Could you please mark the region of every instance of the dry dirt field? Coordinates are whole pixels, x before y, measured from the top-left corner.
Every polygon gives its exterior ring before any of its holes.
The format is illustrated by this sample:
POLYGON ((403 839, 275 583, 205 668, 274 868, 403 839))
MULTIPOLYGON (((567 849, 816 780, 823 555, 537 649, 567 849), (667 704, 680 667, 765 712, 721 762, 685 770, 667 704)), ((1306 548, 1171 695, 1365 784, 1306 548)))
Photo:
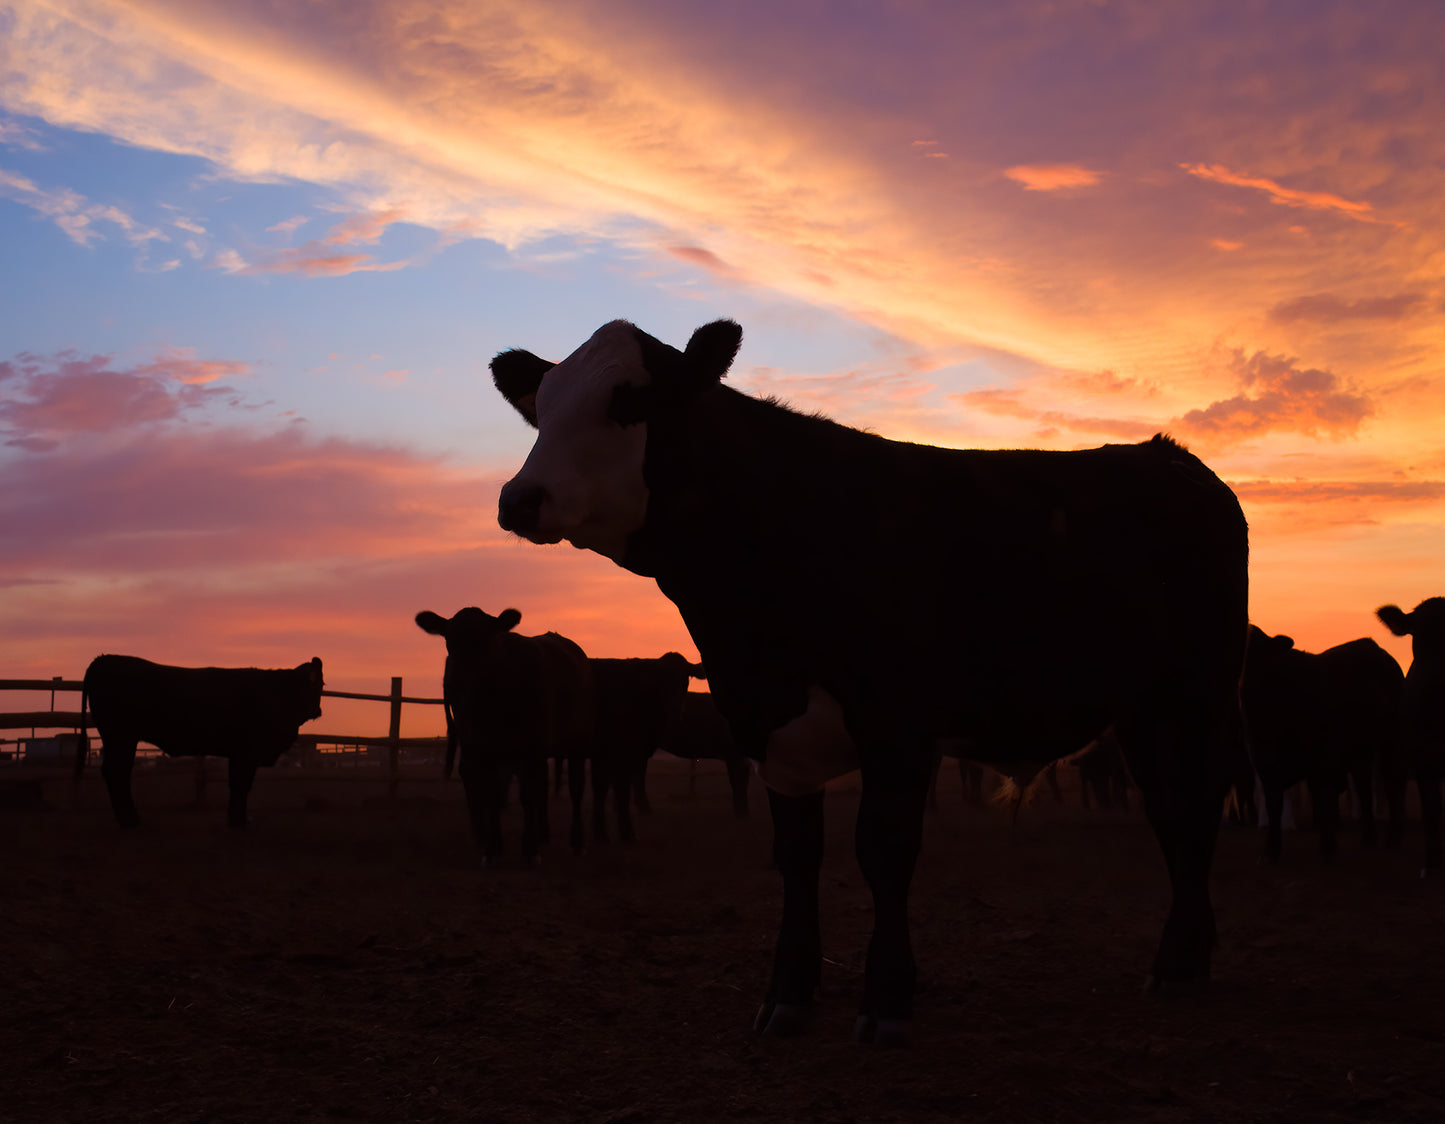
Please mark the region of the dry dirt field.
POLYGON ((223 784, 192 808, 189 770, 137 779, 144 828, 123 834, 111 820, 94 770, 73 806, 63 777, 46 781, 46 809, 0 812, 0 1116, 13 1121, 734 1121, 1445 1121, 1445 883, 1418 880, 1418 824, 1402 853, 1363 853, 1349 833, 1336 867, 1321 866, 1308 833, 1291 833, 1279 867, 1258 866, 1258 832, 1225 829, 1213 879, 1221 939, 1211 990, 1185 999, 1144 998, 1139 991, 1166 908, 1163 864, 1141 815, 1038 803, 1011 826, 1006 811, 966 808, 951 775, 927 827, 911 911, 922 983, 911 1050, 879 1053, 848 1041, 871 905, 852 857, 853 792, 831 793, 824 887, 825 990, 810 1037, 783 1042, 757 1040, 748 1028, 766 979, 780 898, 763 795, 754 781, 754 819, 734 821, 719 765, 705 766, 691 795, 686 764, 659 761, 652 772, 653 813, 638 820, 640 842, 573 855, 554 843, 541 867, 480 869, 465 831, 459 785, 415 781, 393 807, 369 784, 262 773, 246 832, 225 828, 223 784))

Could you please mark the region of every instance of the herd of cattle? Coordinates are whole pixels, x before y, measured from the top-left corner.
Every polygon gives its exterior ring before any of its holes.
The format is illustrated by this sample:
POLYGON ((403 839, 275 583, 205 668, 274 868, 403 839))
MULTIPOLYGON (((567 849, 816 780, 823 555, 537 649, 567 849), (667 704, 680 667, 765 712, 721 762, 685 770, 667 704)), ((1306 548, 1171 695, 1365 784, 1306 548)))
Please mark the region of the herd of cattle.
MULTIPOLYGON (((1440 784, 1445 755, 1445 597, 1378 611, 1384 625, 1415 640, 1409 676, 1370 639, 1311 654, 1248 626, 1247 525, 1234 493, 1200 461, 1170 438, 1070 452, 955 450, 891 441, 725 387, 742 332, 731 320, 703 325, 680 351, 623 321, 612 321, 559 364, 514 349, 491 362, 494 385, 538 435, 529 457, 498 497, 501 527, 536 543, 572 542, 653 580, 677 606, 703 659, 714 709, 689 717, 686 659, 591 661, 565 637, 516 635, 517 611, 417 615, 418 625, 447 639, 445 694, 475 835, 487 856, 501 849, 498 812, 511 776, 519 781, 527 856, 546 836, 547 756, 570 762, 573 846, 581 843, 581 759, 591 757, 597 812, 611 789, 623 838, 631 834, 627 803, 647 755, 690 727, 756 762, 767 787, 784 902, 772 976, 755 1024, 764 1034, 789 1035, 805 1028, 822 969, 818 901, 825 780, 861 769, 856 851, 875 904, 855 1037, 885 1046, 907 1041, 916 973, 906 913, 929 782, 942 752, 1024 779, 1103 738, 1126 764, 1168 865, 1172 900, 1150 976, 1160 988, 1207 979, 1216 931, 1207 885, 1226 792, 1262 782, 1276 855, 1283 789, 1303 779, 1314 794, 1322 848, 1333 850, 1339 793, 1352 776, 1367 817, 1376 774, 1390 803, 1389 841, 1400 839, 1405 778, 1414 773, 1425 823, 1426 869, 1440 868, 1440 784)), ((137 736, 170 753, 197 753, 196 728, 229 730, 203 751, 232 753, 231 823, 244 823, 245 793, 257 764, 270 763, 318 707, 320 661, 282 672, 169 669, 122 657, 99 657, 85 678, 117 818, 135 823, 127 778, 137 736), (263 699, 255 676, 277 677, 263 699)))

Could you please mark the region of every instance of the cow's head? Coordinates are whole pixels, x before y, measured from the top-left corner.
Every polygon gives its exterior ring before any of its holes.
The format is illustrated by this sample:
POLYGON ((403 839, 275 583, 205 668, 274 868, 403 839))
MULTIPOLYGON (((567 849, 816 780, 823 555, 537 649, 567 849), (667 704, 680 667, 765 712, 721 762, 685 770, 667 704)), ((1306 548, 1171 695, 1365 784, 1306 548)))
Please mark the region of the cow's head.
POLYGON ((1412 649, 1415 659, 1445 660, 1445 597, 1432 597, 1423 601, 1408 614, 1395 605, 1387 605, 1377 609, 1377 617, 1397 636, 1412 635, 1412 649))
POLYGON ((621 562, 630 536, 645 524, 649 494, 643 471, 649 423, 659 411, 680 405, 724 376, 741 342, 741 327, 726 319, 699 327, 682 352, 619 320, 606 324, 569 357, 556 365, 524 351, 502 351, 490 363, 496 386, 539 434, 522 468, 500 491, 498 518, 501 526, 540 544, 568 541, 621 562))
POLYGON ((305 716, 301 721, 310 721, 321 716, 320 698, 324 685, 321 657, 314 657, 309 661, 298 666, 292 670, 300 687, 299 695, 305 716))
POLYGON ((510 607, 495 617, 476 607, 468 607, 460 610, 451 618, 444 618, 432 611, 419 612, 415 619, 419 627, 431 634, 444 636, 449 656, 462 658, 486 652, 495 639, 511 631, 521 620, 520 612, 510 607))

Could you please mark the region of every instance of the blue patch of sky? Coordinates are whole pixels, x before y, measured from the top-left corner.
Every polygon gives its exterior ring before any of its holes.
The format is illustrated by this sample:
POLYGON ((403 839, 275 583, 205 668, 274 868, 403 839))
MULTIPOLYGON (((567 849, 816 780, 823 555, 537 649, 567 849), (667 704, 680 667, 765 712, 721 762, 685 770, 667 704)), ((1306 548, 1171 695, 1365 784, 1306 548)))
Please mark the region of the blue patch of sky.
POLYGON ((680 347, 698 325, 720 316, 735 317, 746 329, 739 367, 770 367, 786 373, 827 373, 904 357, 908 344, 841 312, 721 278, 658 250, 639 249, 639 230, 625 231, 626 241, 557 236, 512 251, 479 237, 437 250, 438 233, 398 222, 376 243, 333 247, 385 262, 416 256, 416 264, 394 271, 316 277, 293 273, 232 274, 213 266, 217 250, 232 249, 251 262, 282 246, 304 244, 347 216, 338 193, 312 184, 226 181, 208 161, 122 145, 101 137, 27 121, 46 151, 11 148, 0 153, 0 166, 27 176, 45 191, 70 190, 127 212, 139 225, 162 228, 172 241, 136 248, 110 223, 97 225, 103 239, 82 247, 28 206, 0 198, 0 237, 7 249, 0 314, 0 359, 25 350, 42 355, 65 350, 113 354, 116 367, 146 362, 163 347, 193 348, 196 357, 249 363, 251 375, 227 380, 248 403, 265 407, 245 413, 247 424, 283 424, 283 412, 295 411, 319 434, 402 444, 474 463, 510 464, 532 438, 491 388, 485 364, 500 349, 519 346, 559 360, 607 320, 622 317, 680 347), (205 227, 205 256, 197 262, 184 247, 191 234, 173 225, 177 216, 205 227), (300 214, 309 220, 289 237, 265 229, 300 214), (171 258, 182 264, 169 272, 149 272, 171 258))

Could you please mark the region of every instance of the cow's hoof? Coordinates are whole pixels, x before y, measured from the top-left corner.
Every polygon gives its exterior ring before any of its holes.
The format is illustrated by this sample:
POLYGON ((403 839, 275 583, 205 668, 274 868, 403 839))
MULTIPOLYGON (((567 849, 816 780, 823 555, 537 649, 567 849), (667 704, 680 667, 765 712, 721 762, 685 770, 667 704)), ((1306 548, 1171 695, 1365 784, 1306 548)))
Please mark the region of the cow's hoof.
POLYGON ((1147 976, 1142 991, 1144 995, 1160 996, 1172 998, 1197 995, 1207 991, 1210 985, 1209 976, 1200 976, 1178 979, 1168 979, 1152 974, 1147 976))
POLYGON ((786 1038, 799 1036, 807 1030, 810 1020, 811 1010, 807 1005, 764 1002, 755 1017, 754 1029, 765 1037, 786 1038))
POLYGON ((861 1013, 856 1019, 853 1035, 854 1043, 861 1045, 871 1045, 882 1049, 907 1047, 910 1043, 911 1033, 911 1020, 903 1018, 875 1018, 861 1013))

